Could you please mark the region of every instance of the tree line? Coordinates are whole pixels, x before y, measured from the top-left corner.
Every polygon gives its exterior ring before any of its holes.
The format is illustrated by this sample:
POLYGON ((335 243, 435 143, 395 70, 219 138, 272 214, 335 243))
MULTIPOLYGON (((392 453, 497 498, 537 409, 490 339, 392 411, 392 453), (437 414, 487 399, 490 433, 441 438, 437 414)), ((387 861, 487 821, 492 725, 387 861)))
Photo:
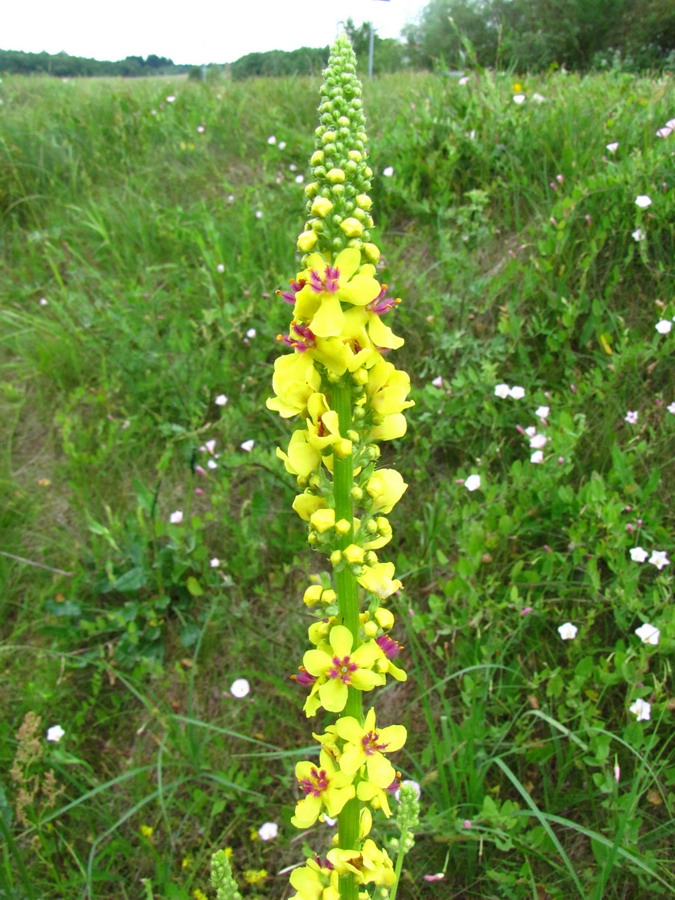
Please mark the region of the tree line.
POLYGON ((128 56, 124 60, 112 62, 73 56, 65 53, 51 54, 44 52, 36 53, 8 50, 0 50, 0 72, 11 74, 46 74, 61 77, 96 76, 117 76, 136 77, 152 75, 187 73, 192 67, 188 65, 175 65, 171 59, 152 54, 145 58, 138 56, 128 56))

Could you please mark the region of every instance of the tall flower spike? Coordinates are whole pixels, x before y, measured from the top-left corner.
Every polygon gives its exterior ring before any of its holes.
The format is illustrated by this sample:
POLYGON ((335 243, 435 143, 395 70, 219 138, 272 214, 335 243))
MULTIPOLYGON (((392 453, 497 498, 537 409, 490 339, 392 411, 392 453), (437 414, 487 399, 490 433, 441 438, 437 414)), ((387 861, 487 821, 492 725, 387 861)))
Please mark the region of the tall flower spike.
POLYGON ((283 417, 301 419, 286 448, 276 452, 301 489, 292 506, 308 527, 308 543, 329 560, 330 573, 304 591, 303 604, 316 619, 308 630, 311 643, 293 680, 308 693, 303 708, 310 718, 321 708, 338 715, 337 721, 316 737, 321 749, 318 763, 300 762, 296 768, 299 796, 293 823, 304 830, 326 814, 339 817, 337 846, 326 855, 316 855, 290 877, 300 900, 359 900, 360 886, 368 882, 388 888, 394 882, 394 870, 386 852, 377 847, 361 824, 372 819, 368 806, 390 816, 388 794, 400 778, 388 756, 403 747, 407 732, 401 724, 376 729, 374 707, 364 716, 363 698, 389 678, 404 681, 406 672, 390 660, 404 649, 388 633, 394 626, 394 615, 380 604, 403 587, 392 562, 380 561, 375 552, 388 544, 393 534, 387 517, 408 486, 393 468, 376 468, 380 452, 375 441, 399 439, 406 431, 405 411, 409 406, 410 377, 384 358, 382 351, 396 350, 404 343, 383 320, 399 303, 377 279, 378 248, 372 240, 371 185, 361 93, 352 47, 344 36, 333 45, 322 89, 315 149, 311 159, 314 180, 307 186, 307 220, 296 244, 302 255, 299 271, 290 280, 290 290, 277 291, 282 301, 294 306, 287 335, 278 339, 290 352, 275 360, 273 394, 266 404, 283 417))

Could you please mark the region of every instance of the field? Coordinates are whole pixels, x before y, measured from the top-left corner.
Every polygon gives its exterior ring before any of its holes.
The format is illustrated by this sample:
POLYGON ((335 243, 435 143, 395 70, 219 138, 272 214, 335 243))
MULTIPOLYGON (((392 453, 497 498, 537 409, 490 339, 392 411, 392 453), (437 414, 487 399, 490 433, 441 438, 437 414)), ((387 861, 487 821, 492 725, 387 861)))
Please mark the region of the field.
MULTIPOLYGON (((275 294, 295 275, 319 80, 62 80, 16 77, 0 82, 1 343, 0 551, 0 897, 4 900, 205 900, 210 853, 227 846, 245 898, 280 900, 291 896, 285 869, 303 861, 303 835, 293 828, 294 766, 310 749, 314 725, 302 715, 303 688, 294 681, 309 621, 301 596, 317 564, 291 504, 296 486, 275 455, 290 430, 264 406, 289 309, 275 294), (264 822, 278 823, 278 837, 263 841, 257 832, 264 822)), ((642 900, 675 892, 675 746, 673 739, 675 396, 675 82, 614 73, 582 77, 565 71, 520 80, 477 70, 465 80, 411 74, 380 77, 364 86, 383 277, 402 302, 393 316, 406 342, 395 363, 411 373, 414 401, 407 435, 384 450, 410 485, 392 517, 394 559, 406 589, 392 598, 409 679, 380 695, 381 714, 406 724, 411 735, 396 764, 422 787, 422 822, 399 889, 398 900, 642 900)))

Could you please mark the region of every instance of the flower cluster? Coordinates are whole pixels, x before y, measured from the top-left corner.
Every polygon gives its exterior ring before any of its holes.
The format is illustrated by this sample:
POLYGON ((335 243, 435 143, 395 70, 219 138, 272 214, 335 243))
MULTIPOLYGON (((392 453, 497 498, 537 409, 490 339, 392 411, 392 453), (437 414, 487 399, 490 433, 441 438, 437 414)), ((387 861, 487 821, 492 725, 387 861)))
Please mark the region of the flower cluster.
POLYGON ((330 817, 340 821, 336 845, 323 857, 313 857, 290 875, 296 900, 359 896, 359 885, 369 883, 386 888, 394 884, 394 868, 390 856, 369 837, 374 809, 390 816, 389 796, 398 788, 400 776, 387 756, 403 747, 407 735, 403 725, 378 726, 374 708, 363 714, 362 695, 392 679, 402 682, 407 676, 395 661, 402 648, 391 636, 395 618, 384 603, 402 587, 393 563, 381 560, 378 552, 392 539, 392 529, 387 517, 408 487, 396 469, 378 467, 379 442, 400 438, 406 431, 405 411, 409 406, 410 377, 387 360, 388 353, 404 344, 383 319, 400 302, 379 279, 376 267, 380 254, 370 235, 373 224, 369 191, 373 173, 368 165, 360 85, 356 77, 354 52, 346 38, 339 38, 332 49, 322 91, 315 151, 311 157, 312 179, 306 187, 307 219, 296 245, 302 254, 300 269, 278 296, 292 308, 290 327, 278 340, 291 351, 276 359, 268 407, 284 417, 301 419, 286 448, 276 452, 300 488, 292 507, 308 527, 308 543, 328 559, 328 571, 311 579, 302 601, 316 618, 309 628, 309 647, 294 679, 308 690, 303 710, 309 718, 322 709, 339 716, 323 733, 314 735, 320 749, 318 760, 299 762, 295 772, 300 796, 292 823, 303 830, 330 817))

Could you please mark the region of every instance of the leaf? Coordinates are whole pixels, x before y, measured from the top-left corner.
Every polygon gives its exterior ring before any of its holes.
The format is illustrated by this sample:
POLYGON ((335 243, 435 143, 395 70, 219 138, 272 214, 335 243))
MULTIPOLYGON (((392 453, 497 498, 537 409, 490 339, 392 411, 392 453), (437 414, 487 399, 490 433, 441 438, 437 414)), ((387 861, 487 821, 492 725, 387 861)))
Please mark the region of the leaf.
POLYGON ((147 578, 145 570, 140 567, 134 567, 121 576, 110 586, 109 590, 116 590, 122 592, 130 592, 138 590, 147 585, 147 578))
POLYGON ((201 596, 205 593, 199 582, 194 576, 189 576, 186 583, 187 588, 192 597, 197 597, 201 596))

